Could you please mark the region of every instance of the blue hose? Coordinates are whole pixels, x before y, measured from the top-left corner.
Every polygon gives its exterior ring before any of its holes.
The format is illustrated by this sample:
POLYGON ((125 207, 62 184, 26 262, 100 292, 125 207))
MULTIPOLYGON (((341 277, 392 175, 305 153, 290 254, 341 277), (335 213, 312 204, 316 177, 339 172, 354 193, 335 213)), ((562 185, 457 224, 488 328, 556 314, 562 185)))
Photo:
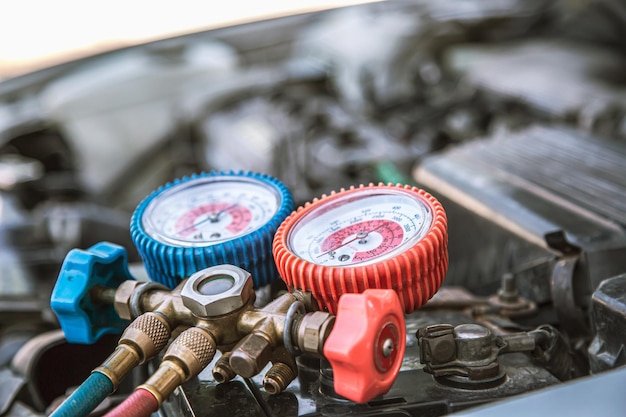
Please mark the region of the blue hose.
POLYGON ((114 388, 113 384, 110 379, 103 374, 98 372, 94 372, 56 409, 55 409, 49 417, 85 417, 99 405, 107 396, 113 392, 114 388))

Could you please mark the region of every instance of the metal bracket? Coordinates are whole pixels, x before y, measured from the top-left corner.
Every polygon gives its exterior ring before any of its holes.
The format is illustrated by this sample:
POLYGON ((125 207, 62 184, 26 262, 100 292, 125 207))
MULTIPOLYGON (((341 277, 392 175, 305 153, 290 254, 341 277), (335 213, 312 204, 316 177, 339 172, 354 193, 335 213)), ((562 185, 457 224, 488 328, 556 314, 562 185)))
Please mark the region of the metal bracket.
POLYGON ((589 333, 589 327, 587 317, 584 311, 576 304, 574 294, 574 272, 580 256, 567 256, 557 261, 554 267, 551 279, 551 293, 553 304, 561 326, 570 336, 583 336, 589 333))
POLYGON ((562 253, 563 257, 557 260, 552 273, 550 284, 552 301, 560 324, 567 333, 572 336, 586 336, 589 332, 589 327, 586 313, 576 304, 574 292, 574 277, 575 269, 581 256, 582 252, 581 248, 569 242, 563 230, 559 230, 545 235, 544 238, 549 247, 562 253))

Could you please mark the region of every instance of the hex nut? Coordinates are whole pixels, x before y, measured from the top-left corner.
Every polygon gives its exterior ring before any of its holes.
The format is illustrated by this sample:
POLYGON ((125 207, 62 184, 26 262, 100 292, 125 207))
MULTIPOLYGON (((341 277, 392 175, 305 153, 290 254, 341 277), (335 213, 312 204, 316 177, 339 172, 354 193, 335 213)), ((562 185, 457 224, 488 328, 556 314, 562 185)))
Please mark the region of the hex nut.
POLYGON ((271 359, 274 347, 268 339, 259 333, 253 332, 242 339, 235 347, 232 351, 229 359, 229 363, 234 372, 246 378, 251 378, 260 372, 271 359))
POLYGON ((325 312, 314 312, 304 315, 299 323, 297 331, 297 344, 301 351, 314 354, 323 355, 323 345, 333 327, 336 317, 325 312))
POLYGON ((211 317, 222 316, 234 312, 247 304, 254 295, 253 281, 250 273, 236 266, 226 264, 200 270, 189 277, 181 292, 181 297, 184 305, 197 317, 211 317))
POLYGON ((114 304, 114 309, 118 316, 123 319, 130 320, 132 319, 131 301, 132 295, 138 286, 142 285, 144 283, 140 281, 134 281, 128 280, 121 283, 117 289, 115 293, 114 304))

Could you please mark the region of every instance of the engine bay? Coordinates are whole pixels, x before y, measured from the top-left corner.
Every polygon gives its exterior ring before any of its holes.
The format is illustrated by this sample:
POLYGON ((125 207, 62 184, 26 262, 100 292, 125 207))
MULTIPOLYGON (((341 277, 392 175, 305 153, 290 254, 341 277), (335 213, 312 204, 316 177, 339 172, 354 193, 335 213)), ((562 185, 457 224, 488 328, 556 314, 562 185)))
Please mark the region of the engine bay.
POLYGON ((494 2, 383 2, 269 20, 173 38, 82 59, 0 82, 0 416, 156 415, 163 416, 362 416, 524 415, 623 415, 626 405, 619 391, 626 379, 626 69, 624 35, 626 8, 617 1, 563 2, 505 0, 494 2), (109 378, 78 401, 81 383, 99 379, 109 378), (131 414, 123 405, 136 400, 145 414, 131 414))

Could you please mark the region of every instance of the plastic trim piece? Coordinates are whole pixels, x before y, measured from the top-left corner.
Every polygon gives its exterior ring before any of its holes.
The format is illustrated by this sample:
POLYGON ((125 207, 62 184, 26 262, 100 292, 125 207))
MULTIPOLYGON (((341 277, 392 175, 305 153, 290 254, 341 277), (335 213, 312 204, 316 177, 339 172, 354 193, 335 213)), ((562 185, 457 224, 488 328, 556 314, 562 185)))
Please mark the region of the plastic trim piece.
POLYGON ((100 242, 86 250, 74 249, 67 254, 60 271, 58 279, 52 292, 50 305, 57 317, 68 342, 75 343, 92 344, 105 334, 110 333, 121 333, 128 324, 126 320, 120 319, 114 310, 113 305, 93 303, 89 296, 90 290, 95 286, 116 288, 124 281, 134 279, 128 270, 127 253, 123 247, 107 242, 100 242))

